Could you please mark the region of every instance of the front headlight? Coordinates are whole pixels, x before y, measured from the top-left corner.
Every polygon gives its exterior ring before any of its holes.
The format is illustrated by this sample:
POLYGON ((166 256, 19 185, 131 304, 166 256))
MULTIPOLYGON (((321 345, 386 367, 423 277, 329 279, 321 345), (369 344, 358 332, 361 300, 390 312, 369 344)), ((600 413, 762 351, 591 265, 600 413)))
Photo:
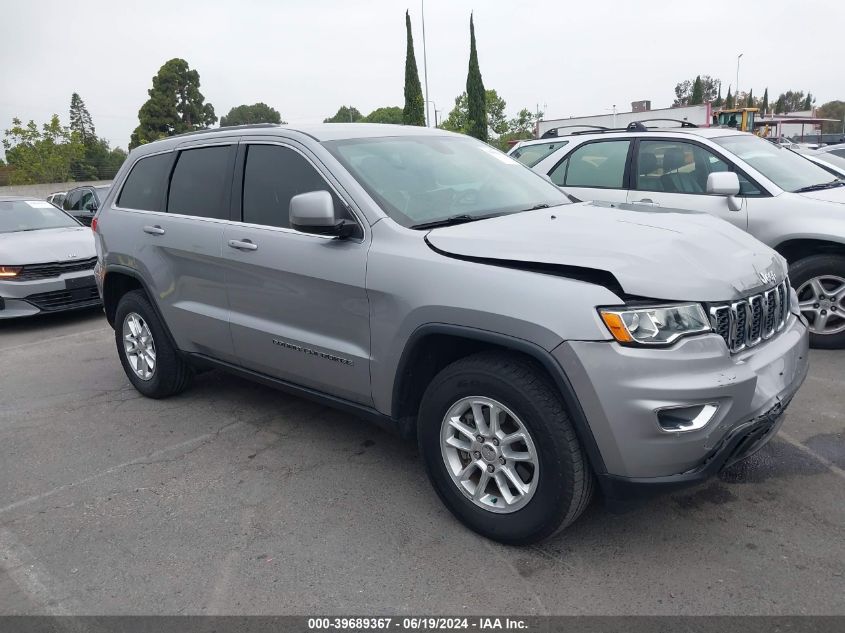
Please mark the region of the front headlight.
POLYGON ((19 274, 22 269, 22 266, 0 266, 0 278, 11 278, 15 277, 19 274))
POLYGON ((598 308, 601 318, 616 340, 621 343, 647 345, 667 345, 684 336, 695 334, 710 332, 712 329, 702 305, 693 303, 650 307, 598 308))

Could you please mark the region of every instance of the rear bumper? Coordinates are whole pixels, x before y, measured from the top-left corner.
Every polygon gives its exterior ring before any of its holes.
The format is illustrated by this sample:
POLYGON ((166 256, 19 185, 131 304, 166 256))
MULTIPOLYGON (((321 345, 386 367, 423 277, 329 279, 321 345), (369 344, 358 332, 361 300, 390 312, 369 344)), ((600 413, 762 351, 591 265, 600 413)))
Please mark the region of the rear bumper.
POLYGON ((630 348, 607 342, 566 342, 552 352, 567 375, 584 412, 604 467, 597 473, 607 496, 623 499, 652 487, 655 491, 697 483, 762 446, 776 432, 784 409, 805 379, 808 368, 808 331, 802 320, 792 315, 783 331, 770 340, 749 351, 731 356, 722 338, 715 334, 685 339, 668 349, 630 348), (659 409, 696 406, 705 404, 716 405, 716 411, 706 426, 685 432, 667 431, 658 418, 659 409))

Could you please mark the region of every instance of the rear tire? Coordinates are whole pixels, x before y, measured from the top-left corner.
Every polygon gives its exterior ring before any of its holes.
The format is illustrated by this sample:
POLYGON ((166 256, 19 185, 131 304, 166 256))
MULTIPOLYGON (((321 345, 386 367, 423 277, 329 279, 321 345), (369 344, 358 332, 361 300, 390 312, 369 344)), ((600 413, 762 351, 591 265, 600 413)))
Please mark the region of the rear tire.
POLYGON ((790 268, 790 280, 798 295, 801 311, 810 324, 810 346, 814 348, 829 349, 845 349, 845 256, 837 255, 814 255, 797 261, 790 268))
POLYGON ((519 545, 532 543, 546 538, 574 522, 587 506, 592 496, 594 480, 587 458, 578 440, 558 391, 541 369, 528 359, 499 352, 484 352, 457 361, 444 369, 432 380, 423 397, 418 420, 418 438, 421 452, 430 480, 444 504, 461 521, 476 532, 502 543, 519 545), (520 428, 528 435, 528 441, 507 445, 506 441, 519 433, 520 428), (493 447, 495 434, 489 428, 495 410, 500 431, 493 447), (493 477, 506 475, 516 485, 504 487, 493 477), (483 489, 477 493, 486 469, 490 474, 483 489), (479 411, 484 421, 480 426, 475 421, 479 411), (512 478, 519 468, 519 486, 512 478), (476 431, 484 441, 472 440, 476 431), (532 464, 527 457, 533 453, 537 459, 532 464))
POLYGON ((193 375, 192 369, 180 356, 177 349, 173 346, 167 333, 157 314, 143 291, 133 290, 122 296, 116 309, 114 323, 115 337, 118 353, 125 372, 130 381, 139 392, 150 398, 165 398, 184 391, 189 385, 193 375))

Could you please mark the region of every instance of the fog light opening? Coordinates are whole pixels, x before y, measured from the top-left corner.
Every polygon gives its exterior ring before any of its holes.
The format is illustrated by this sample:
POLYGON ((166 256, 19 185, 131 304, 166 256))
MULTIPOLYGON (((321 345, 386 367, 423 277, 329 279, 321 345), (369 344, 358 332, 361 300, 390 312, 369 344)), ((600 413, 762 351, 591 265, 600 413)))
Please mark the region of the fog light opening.
POLYGON ((697 405, 661 408, 657 410, 658 423, 662 431, 671 433, 688 432, 704 428, 715 416, 719 406, 714 403, 706 403, 697 405))

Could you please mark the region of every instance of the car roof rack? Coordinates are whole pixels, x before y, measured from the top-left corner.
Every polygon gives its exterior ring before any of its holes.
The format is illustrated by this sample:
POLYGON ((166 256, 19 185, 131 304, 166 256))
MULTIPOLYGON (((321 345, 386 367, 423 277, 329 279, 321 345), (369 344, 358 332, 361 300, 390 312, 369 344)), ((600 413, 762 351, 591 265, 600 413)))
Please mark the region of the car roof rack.
POLYGON ((635 121, 622 128, 610 128, 602 126, 586 125, 585 124, 577 125, 561 126, 549 129, 539 138, 543 139, 554 138, 562 136, 556 131, 571 128, 588 128, 569 133, 570 136, 582 135, 598 133, 621 132, 645 132, 650 129, 643 124, 647 122, 670 122, 679 123, 681 128, 697 128, 697 125, 685 120, 674 119, 670 118, 654 118, 635 121))
POLYGON ((609 130, 606 126, 601 126, 582 124, 570 125, 551 128, 543 133, 540 138, 542 139, 559 137, 558 130, 574 128, 590 128, 581 133, 589 133, 596 130, 602 131, 609 130))

